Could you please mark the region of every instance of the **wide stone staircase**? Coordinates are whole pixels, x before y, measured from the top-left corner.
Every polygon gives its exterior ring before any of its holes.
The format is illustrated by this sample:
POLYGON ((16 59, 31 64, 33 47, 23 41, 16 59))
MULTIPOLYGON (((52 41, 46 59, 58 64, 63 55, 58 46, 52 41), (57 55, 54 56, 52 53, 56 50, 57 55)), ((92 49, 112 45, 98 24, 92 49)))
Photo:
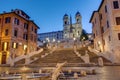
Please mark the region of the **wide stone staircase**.
MULTIPOLYGON (((33 66, 44 67, 54 67, 58 64, 56 63, 62 63, 66 61, 67 61, 67 64, 64 66, 68 67, 72 67, 85 66, 94 66, 98 65, 98 58, 101 57, 102 57, 104 64, 110 64, 111 62, 105 58, 101 56, 99 56, 93 52, 91 52, 88 50, 88 46, 84 47, 74 49, 76 48, 54 48, 50 49, 46 48, 43 48, 43 51, 38 54, 36 54, 30 57, 30 59, 32 62, 26 65, 31 66, 35 67, 33 66), (87 52, 87 53, 89 56, 89 63, 85 63, 84 55, 85 56, 86 54, 86 50, 87 52), (77 51, 77 55, 76 53, 77 51)), ((18 65, 24 65, 25 61, 25 59, 19 61, 15 64, 18 65)))
MULTIPOLYGON (((33 66, 48 67, 55 67, 57 63, 62 63, 66 61, 67 61, 67 65, 65 66, 70 67, 75 66, 73 67, 80 66, 92 66, 96 64, 98 64, 98 58, 101 56, 98 56, 94 53, 89 51, 87 47, 82 47, 84 48, 77 49, 77 50, 81 56, 84 56, 86 51, 88 51, 88 54, 90 58, 90 63, 89 65, 84 63, 84 60, 79 57, 75 54, 74 49, 57 49, 52 52, 49 50, 44 50, 41 54, 35 55, 35 56, 30 59, 32 59, 36 57, 36 58, 40 58, 38 59, 32 63, 28 65, 33 66), (43 56, 45 57, 42 57, 43 56)), ((105 64, 107 63, 111 63, 111 62, 103 57, 102 57, 105 64)))
POLYGON ((69 63, 83 63, 83 60, 78 57, 75 55, 73 50, 71 50, 65 49, 67 50, 63 49, 65 50, 57 50, 47 56, 43 58, 39 58, 39 60, 35 61, 34 64, 45 63, 61 63, 67 61, 69 63))

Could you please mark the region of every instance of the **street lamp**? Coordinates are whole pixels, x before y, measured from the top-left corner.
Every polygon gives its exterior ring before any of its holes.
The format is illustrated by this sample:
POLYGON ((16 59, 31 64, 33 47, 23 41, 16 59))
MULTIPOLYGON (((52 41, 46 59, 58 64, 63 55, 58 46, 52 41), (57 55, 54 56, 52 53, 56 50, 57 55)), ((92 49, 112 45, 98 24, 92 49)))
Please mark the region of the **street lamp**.
POLYGON ((53 37, 53 42, 55 42, 56 41, 53 37))
POLYGON ((73 38, 74 42, 74 47, 76 50, 76 43, 75 45, 76 38, 73 38))
POLYGON ((83 48, 85 38, 84 36, 82 39, 82 46, 83 48))

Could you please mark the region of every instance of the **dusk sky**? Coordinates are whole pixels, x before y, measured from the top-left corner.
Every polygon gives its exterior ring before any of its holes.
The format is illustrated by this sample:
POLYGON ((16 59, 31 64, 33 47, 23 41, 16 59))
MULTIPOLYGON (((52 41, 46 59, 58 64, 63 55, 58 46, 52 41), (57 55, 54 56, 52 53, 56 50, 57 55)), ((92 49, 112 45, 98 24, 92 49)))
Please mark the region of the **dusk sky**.
POLYGON ((67 13, 67 14, 72 16, 73 20, 72 22, 75 23, 75 15, 78 10, 81 13, 82 17, 82 23, 83 29, 85 29, 89 34, 92 30, 92 26, 89 22, 91 16, 93 11, 98 9, 99 6, 101 2, 101 0, 0 0, 0 13, 2 13, 4 11, 8 12, 12 10, 10 9, 20 9, 26 12, 31 18, 31 20, 35 20, 34 21, 40 28, 39 32, 37 33, 41 33, 54 31, 63 30, 63 20, 62 20, 65 13, 67 13))

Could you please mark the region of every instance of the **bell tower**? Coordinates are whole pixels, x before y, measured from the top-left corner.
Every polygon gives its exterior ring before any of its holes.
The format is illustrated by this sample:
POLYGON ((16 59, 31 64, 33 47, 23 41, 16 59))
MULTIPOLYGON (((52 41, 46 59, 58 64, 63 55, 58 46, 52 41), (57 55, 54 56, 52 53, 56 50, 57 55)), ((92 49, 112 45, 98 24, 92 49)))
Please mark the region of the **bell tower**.
POLYGON ((69 30, 70 20, 68 15, 66 13, 63 17, 63 23, 64 31, 63 29, 64 38, 69 38, 69 30))
POLYGON ((77 12, 75 16, 76 22, 76 23, 81 24, 81 17, 82 19, 80 12, 77 12))
POLYGON ((63 17, 63 25, 66 26, 64 25, 69 25, 70 21, 69 23, 70 19, 69 21, 69 17, 66 13, 63 17))

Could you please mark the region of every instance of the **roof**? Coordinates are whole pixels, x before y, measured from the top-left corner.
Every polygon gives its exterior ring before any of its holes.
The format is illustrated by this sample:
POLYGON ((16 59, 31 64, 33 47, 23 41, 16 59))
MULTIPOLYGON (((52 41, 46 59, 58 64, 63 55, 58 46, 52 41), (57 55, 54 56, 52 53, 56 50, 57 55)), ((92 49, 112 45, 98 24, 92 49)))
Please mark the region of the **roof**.
POLYGON ((46 34, 55 33, 63 33, 63 30, 58 30, 60 31, 54 31, 50 32, 40 33, 38 35, 46 34))
POLYGON ((9 12, 1 13, 0 15, 9 14, 13 13, 14 14, 24 19, 25 20, 32 22, 35 26, 37 26, 38 29, 40 29, 37 24, 34 24, 36 23, 32 20, 28 20, 23 17, 19 15, 13 11, 14 12, 9 12))
POLYGON ((39 29, 40 29, 38 25, 32 20, 28 20, 31 22, 39 29))
POLYGON ((93 11, 92 15, 89 22, 91 23, 92 20, 95 13, 99 11, 93 11))
POLYGON ((89 22, 91 23, 92 20, 95 13, 95 12, 99 12, 105 0, 102 0, 99 7, 97 11, 93 11, 92 15, 89 22))
POLYGON ((23 10, 19 9, 14 9, 16 10, 12 10, 13 12, 17 11, 21 11, 22 13, 23 14, 27 16, 29 18, 31 17, 27 15, 23 10))
POLYGON ((64 19, 67 17, 68 18, 69 17, 68 14, 66 14, 63 16, 63 20, 64 19))
POLYGON ((68 14, 65 14, 64 17, 68 16, 68 14))

